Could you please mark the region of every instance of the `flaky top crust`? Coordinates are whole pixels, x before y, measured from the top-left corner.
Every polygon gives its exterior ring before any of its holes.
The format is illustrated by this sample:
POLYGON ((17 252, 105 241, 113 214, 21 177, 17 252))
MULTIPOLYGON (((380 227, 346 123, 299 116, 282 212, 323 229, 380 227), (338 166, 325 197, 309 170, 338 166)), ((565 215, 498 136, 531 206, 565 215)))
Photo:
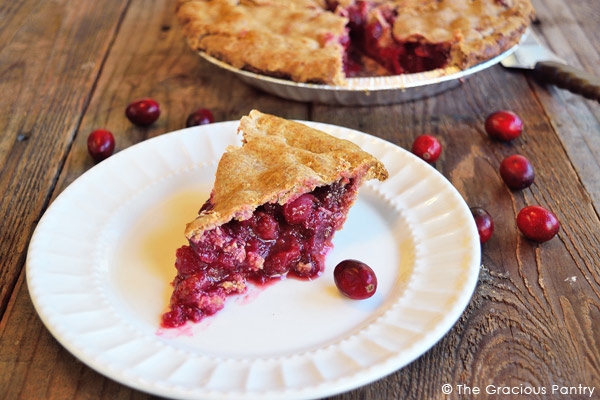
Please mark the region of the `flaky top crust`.
POLYGON ((240 1, 224 0, 189 0, 178 2, 177 15, 189 44, 194 49, 201 50, 238 68, 289 79, 300 82, 323 82, 342 84, 345 80, 343 69, 343 55, 344 49, 338 39, 346 33, 347 19, 324 10, 322 2, 314 0, 299 0, 293 1, 273 0, 240 1))
POLYGON ((193 221, 187 225, 185 233, 188 239, 198 238, 203 232, 228 222, 233 219, 244 220, 250 217, 256 208, 267 203, 276 203, 283 204, 313 190, 317 187, 329 185, 343 178, 353 178, 363 180, 374 179, 384 180, 389 176, 382 163, 350 141, 340 139, 302 124, 252 110, 249 115, 241 119, 239 130, 243 135, 243 146, 236 148, 228 148, 219 162, 214 186, 210 200, 214 207, 211 211, 204 211, 193 221))
POLYGON ((444 0, 440 1, 394 0, 398 14, 393 27, 393 35, 396 40, 404 41, 416 38, 421 38, 430 43, 438 43, 447 42, 452 44, 450 64, 463 69, 495 57, 519 42, 534 15, 534 10, 529 0, 444 0))
MULTIPOLYGON (((495 57, 518 43, 534 16, 534 10, 530 0, 368 0, 374 5, 370 18, 380 18, 377 11, 386 8, 395 10, 395 18, 392 29, 393 38, 400 42, 423 42, 435 44, 446 43, 450 45, 450 57, 448 65, 464 69, 495 57)), ((338 0, 338 11, 353 4, 356 0, 338 0)))
MULTIPOLYGON (((347 82, 343 70, 344 49, 340 42, 347 35, 345 27, 348 21, 343 10, 356 0, 338 0, 338 9, 334 12, 326 11, 326 0, 179 0, 177 14, 191 48, 203 51, 236 67, 271 76, 287 78, 297 82, 315 82, 344 86, 347 82)), ((393 9, 396 15, 392 29, 394 39, 401 41, 421 41, 429 43, 444 43, 450 46, 449 65, 464 69, 494 57, 516 44, 527 28, 534 13, 530 0, 369 0, 375 7, 393 9)), ((376 14, 369 18, 378 18, 376 14)))

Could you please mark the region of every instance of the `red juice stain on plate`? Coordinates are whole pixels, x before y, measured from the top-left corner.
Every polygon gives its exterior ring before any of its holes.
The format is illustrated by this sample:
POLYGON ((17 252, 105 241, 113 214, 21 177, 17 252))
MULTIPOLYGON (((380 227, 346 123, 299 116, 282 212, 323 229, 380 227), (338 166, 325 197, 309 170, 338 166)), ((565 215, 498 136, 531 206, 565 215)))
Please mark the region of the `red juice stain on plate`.
POLYGON ((158 336, 163 337, 167 339, 175 339, 183 336, 190 337, 194 336, 193 329, 194 325, 189 324, 185 324, 175 328, 164 328, 162 327, 158 328, 155 334, 158 336))

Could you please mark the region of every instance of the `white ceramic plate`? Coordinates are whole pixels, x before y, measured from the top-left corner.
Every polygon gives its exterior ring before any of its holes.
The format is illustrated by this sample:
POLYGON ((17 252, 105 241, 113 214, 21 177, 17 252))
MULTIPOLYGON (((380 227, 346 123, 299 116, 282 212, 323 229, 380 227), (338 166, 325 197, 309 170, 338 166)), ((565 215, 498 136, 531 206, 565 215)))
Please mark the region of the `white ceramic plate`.
POLYGON ((331 125, 306 123, 353 141, 382 160, 391 174, 386 183, 370 182, 364 186, 343 230, 337 233, 323 276, 310 282, 287 279, 264 288, 251 288, 247 294, 230 298, 222 311, 200 323, 174 330, 159 329, 159 317, 166 309, 175 272, 173 265, 176 248, 185 243, 183 228, 195 215, 211 189, 217 162, 227 145, 237 144, 237 121, 192 128, 157 137, 127 149, 95 166, 70 185, 51 205, 33 234, 27 258, 27 279, 32 300, 44 324, 62 345, 86 364, 110 378, 137 389, 166 397, 204 399, 294 399, 323 397, 356 388, 396 371, 426 351, 451 328, 468 304, 479 273, 480 249, 476 228, 467 205, 449 182, 432 167, 395 145, 363 133, 331 125), (341 297, 333 284, 332 269, 339 261, 349 258, 361 259, 374 269, 380 283, 376 294, 368 300, 354 301, 341 297))

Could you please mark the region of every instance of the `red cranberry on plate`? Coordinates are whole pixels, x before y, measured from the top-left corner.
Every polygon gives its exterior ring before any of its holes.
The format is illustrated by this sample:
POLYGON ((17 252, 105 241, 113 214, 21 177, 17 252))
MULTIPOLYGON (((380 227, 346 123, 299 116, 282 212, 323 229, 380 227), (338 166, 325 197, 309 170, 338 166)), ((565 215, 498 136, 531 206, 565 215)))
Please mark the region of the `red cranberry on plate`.
POLYGON ((523 126, 522 121, 518 115, 510 111, 501 110, 503 111, 498 111, 491 114, 486 118, 485 125, 485 130, 491 138, 502 141, 510 141, 520 136, 523 126))
POLYGON ((160 108, 158 102, 152 99, 147 98, 132 102, 127 107, 125 112, 128 119, 134 124, 140 126, 147 126, 155 122, 160 117, 160 108))
POLYGON ((413 144, 412 148, 412 152, 416 155, 424 160, 429 163, 434 163, 439 157, 441 153, 442 148, 440 142, 434 137, 430 135, 421 135, 416 138, 413 144))
POLYGON ((209 124, 214 122, 214 118, 212 113, 209 109, 201 108, 194 112, 189 115, 186 121, 186 127, 191 127, 201 125, 209 124))
POLYGON ((512 189, 522 189, 530 186, 534 180, 534 170, 530 162, 526 157, 519 155, 514 155, 507 157, 501 162, 499 170, 502 178, 506 185, 512 189))
POLYGON ((494 226, 493 221, 489 213, 484 209, 480 207, 473 207, 469 210, 471 210, 473 216, 476 224, 480 239, 480 243, 484 243, 488 241, 491 237, 494 230, 494 226))
POLYGON ((343 295, 352 299, 365 299, 373 296, 377 288, 377 279, 373 270, 366 264, 356 260, 349 259, 341 262, 334 268, 334 280, 337 287, 343 295))
POLYGON ((529 239, 539 242, 544 242, 550 240, 558 233, 560 225, 558 220, 554 214, 543 207, 535 205, 523 208, 518 214, 517 219, 517 225, 520 231, 529 239))
POLYGON ((113 154, 115 143, 114 137, 110 131, 102 129, 93 131, 89 134, 87 142, 88 150, 92 158, 97 162, 99 162, 107 158, 113 154))

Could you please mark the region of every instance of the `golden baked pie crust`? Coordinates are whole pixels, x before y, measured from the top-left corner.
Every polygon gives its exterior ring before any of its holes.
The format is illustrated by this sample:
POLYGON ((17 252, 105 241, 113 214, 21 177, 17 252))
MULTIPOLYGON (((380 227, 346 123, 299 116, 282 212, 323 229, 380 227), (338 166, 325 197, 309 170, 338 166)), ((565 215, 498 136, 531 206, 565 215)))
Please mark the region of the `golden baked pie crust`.
MULTIPOLYGON (((311 82, 345 86, 347 81, 343 71, 344 47, 340 42, 341 37, 347 36, 348 19, 342 11, 355 0, 341 0, 335 12, 328 11, 324 0, 178 0, 177 15, 189 44, 193 49, 203 51, 237 68, 300 82, 311 82)), ((497 56, 517 43, 529 25, 534 13, 530 0, 370 0, 377 8, 386 7, 394 10, 395 14, 392 30, 393 39, 400 41, 415 41, 436 44, 441 42, 450 46, 447 66, 454 66, 464 69, 497 56)))
POLYGON ((297 122, 287 120, 253 110, 249 115, 241 119, 239 130, 243 135, 243 145, 239 147, 229 147, 221 159, 217 169, 215 182, 210 201, 213 206, 211 210, 201 212, 197 218, 187 225, 185 233, 187 238, 191 240, 200 236, 203 232, 228 222, 233 219, 244 220, 250 217, 257 207, 267 203, 275 203, 284 204, 304 194, 312 191, 317 187, 329 185, 343 178, 351 178, 365 180, 375 178, 383 181, 389 176, 382 163, 350 141, 336 138, 330 135, 297 122))

